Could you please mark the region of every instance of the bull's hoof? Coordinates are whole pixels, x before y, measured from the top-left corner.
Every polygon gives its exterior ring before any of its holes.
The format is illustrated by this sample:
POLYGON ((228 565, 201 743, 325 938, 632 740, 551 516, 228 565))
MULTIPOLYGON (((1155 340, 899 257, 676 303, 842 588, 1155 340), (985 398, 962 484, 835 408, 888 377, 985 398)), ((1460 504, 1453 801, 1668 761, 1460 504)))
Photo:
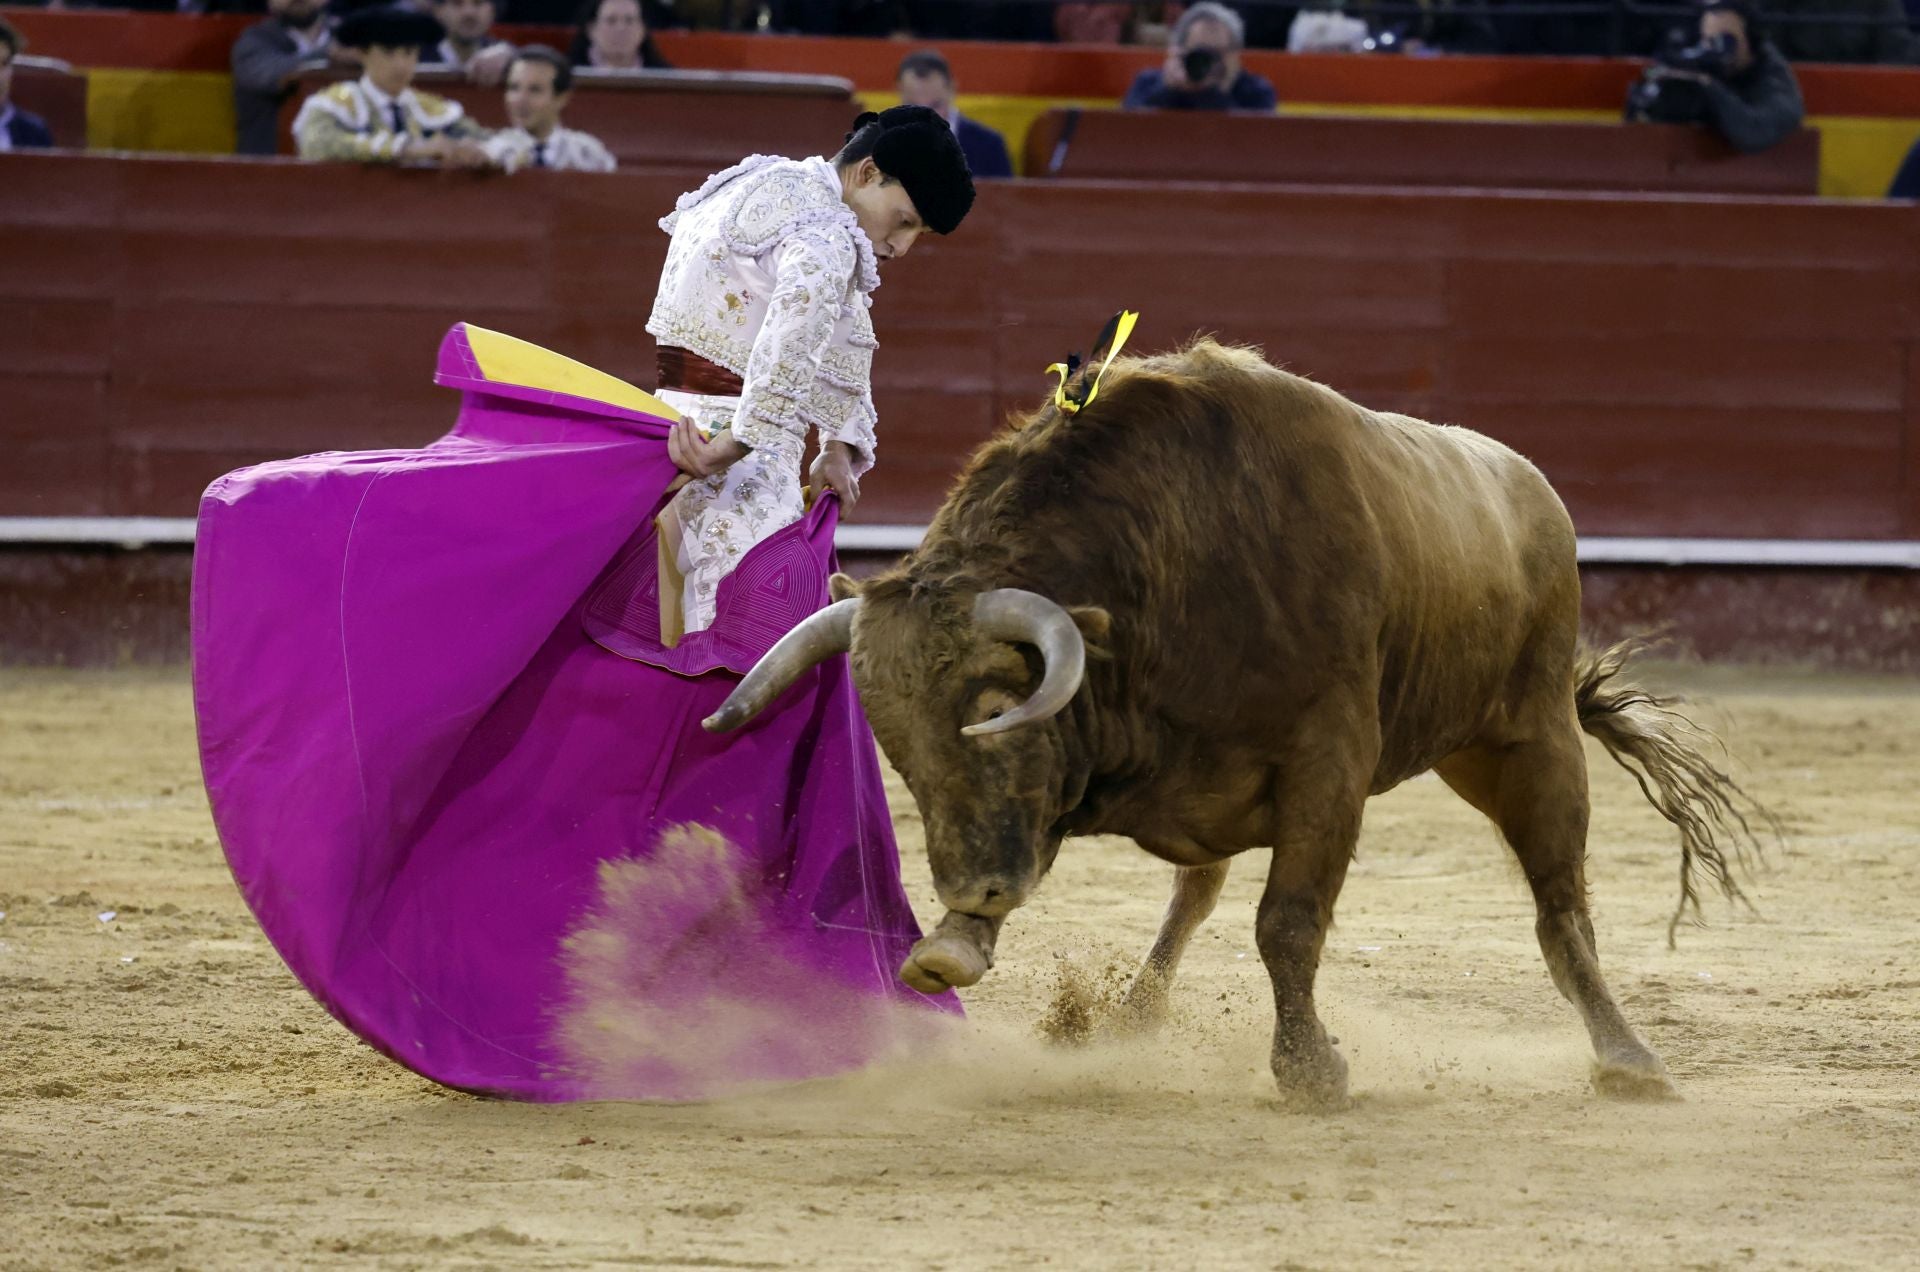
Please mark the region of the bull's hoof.
POLYGON ((1350 1107, 1348 1092, 1348 1064, 1337 1051, 1328 1046, 1318 1052, 1305 1055, 1275 1055, 1273 1065, 1281 1107, 1287 1111, 1310 1113, 1327 1113, 1340 1111, 1350 1107))
POLYGON ((1117 1039, 1147 1036, 1159 1032, 1166 1022, 1169 1013, 1172 983, 1170 978, 1144 969, 1136 976, 1109 1015, 1101 1024, 1101 1033, 1117 1039))
POLYGON ((1642 1058, 1613 1061, 1595 1060, 1591 1072, 1591 1082, 1596 1093, 1605 1098, 1633 1102, 1676 1102, 1682 1098, 1658 1057, 1648 1053, 1642 1058))
POLYGON ((991 958, 973 942, 944 932, 937 931, 917 943, 900 969, 899 978, 912 989, 930 995, 942 993, 949 989, 971 986, 979 982, 991 966, 991 958))

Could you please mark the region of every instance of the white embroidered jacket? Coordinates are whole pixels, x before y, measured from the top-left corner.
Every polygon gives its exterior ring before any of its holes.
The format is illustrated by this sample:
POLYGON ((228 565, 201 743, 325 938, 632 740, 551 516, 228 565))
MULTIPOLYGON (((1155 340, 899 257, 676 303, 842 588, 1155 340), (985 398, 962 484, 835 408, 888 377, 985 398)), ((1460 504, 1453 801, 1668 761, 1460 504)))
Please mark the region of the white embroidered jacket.
POLYGON ((879 280, 871 244, 841 196, 839 178, 829 161, 756 155, 716 175, 677 202, 676 211, 659 223, 673 238, 647 329, 662 344, 684 348, 740 375, 745 385, 731 428, 742 445, 797 451, 809 426, 824 440, 842 441, 854 449, 861 474, 873 465, 876 417, 870 389, 871 360, 877 346, 868 309, 879 280))

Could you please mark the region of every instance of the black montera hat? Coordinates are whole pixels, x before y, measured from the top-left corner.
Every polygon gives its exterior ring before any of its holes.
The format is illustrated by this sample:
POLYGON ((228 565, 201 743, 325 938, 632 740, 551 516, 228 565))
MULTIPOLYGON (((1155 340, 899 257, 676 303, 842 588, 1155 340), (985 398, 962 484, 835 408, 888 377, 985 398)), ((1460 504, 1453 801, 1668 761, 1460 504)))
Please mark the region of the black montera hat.
POLYGON ((967 161, 947 120, 928 107, 900 105, 879 113, 864 113, 855 121, 854 132, 876 123, 883 129, 872 150, 875 163, 883 173, 901 183, 926 225, 941 235, 952 233, 970 209, 976 195, 967 161))
POLYGON ((445 28, 432 16, 402 4, 385 3, 357 9, 341 20, 334 32, 335 41, 347 48, 387 47, 391 48, 432 47, 445 38, 445 28))

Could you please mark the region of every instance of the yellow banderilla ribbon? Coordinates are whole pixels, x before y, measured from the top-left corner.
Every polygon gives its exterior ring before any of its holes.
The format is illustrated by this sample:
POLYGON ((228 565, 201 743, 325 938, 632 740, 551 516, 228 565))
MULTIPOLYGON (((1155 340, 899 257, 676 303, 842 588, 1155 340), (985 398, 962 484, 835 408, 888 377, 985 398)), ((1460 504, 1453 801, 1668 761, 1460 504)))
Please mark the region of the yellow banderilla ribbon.
POLYGON ((1090 381, 1086 382, 1076 391, 1069 388, 1068 381, 1081 364, 1075 355, 1064 362, 1051 364, 1046 371, 1059 377, 1053 401, 1063 414, 1073 415, 1094 401, 1106 369, 1119 354, 1137 322, 1139 316, 1136 312, 1123 310, 1110 319, 1098 337, 1088 361, 1101 359, 1101 365, 1090 381))

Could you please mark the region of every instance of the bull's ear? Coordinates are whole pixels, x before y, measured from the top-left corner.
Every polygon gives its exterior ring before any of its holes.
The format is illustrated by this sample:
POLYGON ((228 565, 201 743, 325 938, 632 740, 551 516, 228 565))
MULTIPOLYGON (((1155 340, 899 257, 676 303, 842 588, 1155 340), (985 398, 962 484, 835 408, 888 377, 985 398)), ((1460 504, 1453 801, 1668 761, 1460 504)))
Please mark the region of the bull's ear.
POLYGON ((1112 656, 1107 641, 1111 627, 1111 616, 1106 609, 1095 606, 1069 606, 1067 612, 1081 632, 1089 657, 1099 660, 1109 660, 1112 656))
POLYGON ((829 580, 829 589, 831 600, 835 603, 856 597, 859 591, 858 583, 845 573, 834 573, 829 580))

